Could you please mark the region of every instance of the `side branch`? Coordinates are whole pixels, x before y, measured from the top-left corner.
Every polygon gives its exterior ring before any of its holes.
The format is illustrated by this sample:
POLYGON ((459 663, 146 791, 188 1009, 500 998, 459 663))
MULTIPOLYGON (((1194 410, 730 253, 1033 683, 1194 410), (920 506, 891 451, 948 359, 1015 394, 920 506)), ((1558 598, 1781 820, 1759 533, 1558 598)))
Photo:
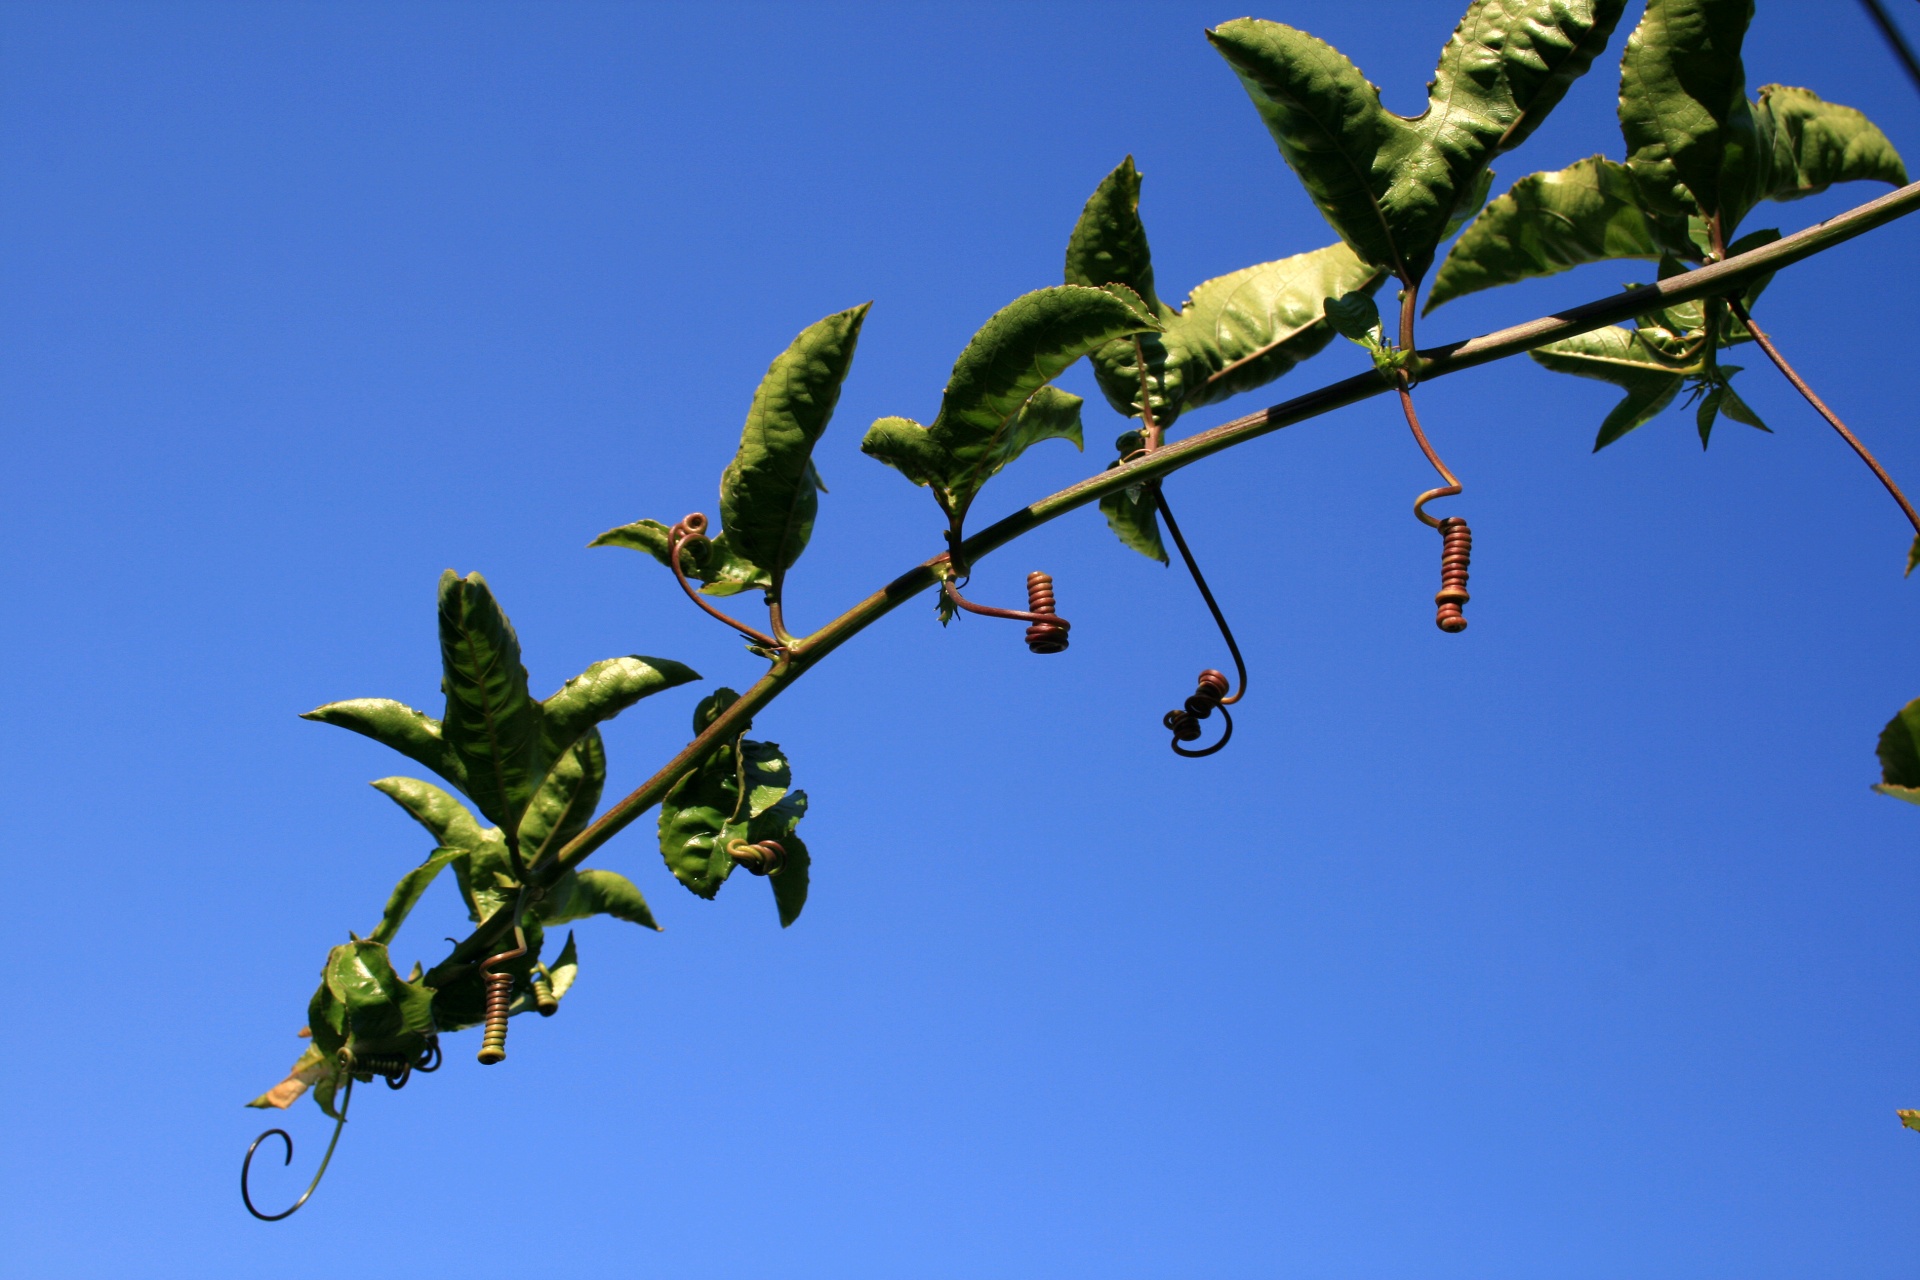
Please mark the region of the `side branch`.
MULTIPOLYGON (((1519 354, 1538 347, 1685 302, 1735 293, 1755 277, 1772 273, 1920 209, 1920 181, 1795 234, 1735 257, 1529 322, 1415 354, 1413 371, 1422 382, 1519 354)), ((785 649, 774 667, 663 768, 529 874, 536 889, 550 885, 653 806, 721 740, 741 731, 748 720, 809 668, 873 622, 938 583, 943 554, 914 567, 819 630, 785 649)), ((1116 492, 1163 477, 1197 461, 1269 433, 1389 391, 1394 384, 1369 371, 1151 451, 1025 507, 965 539, 954 551, 953 563, 968 565, 1044 523, 1116 492)), ((484 923, 426 978, 430 985, 441 986, 478 961, 512 927, 504 911, 484 923)))

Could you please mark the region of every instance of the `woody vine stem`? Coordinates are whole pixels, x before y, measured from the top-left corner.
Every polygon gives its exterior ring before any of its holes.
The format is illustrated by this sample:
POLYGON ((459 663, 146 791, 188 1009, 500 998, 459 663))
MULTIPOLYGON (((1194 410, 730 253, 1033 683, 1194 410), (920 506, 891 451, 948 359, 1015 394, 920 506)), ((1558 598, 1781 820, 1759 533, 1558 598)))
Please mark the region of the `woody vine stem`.
MULTIPOLYGON (((781 638, 768 671, 657 772, 560 849, 542 854, 528 870, 528 889, 540 894, 663 799, 672 787, 718 747, 740 736, 754 715, 840 646, 900 605, 944 581, 950 557, 967 566, 1043 524, 1136 485, 1151 484, 1195 462, 1278 430, 1402 387, 1400 381, 1370 370, 1172 443, 1160 443, 1127 462, 1030 504, 908 570, 810 635, 789 639, 781 622, 774 625, 781 638)), ((1413 352, 1406 364, 1415 382, 1424 382, 1512 356, 1658 310, 1694 301, 1731 298, 1750 283, 1920 209, 1919 181, 1790 236, 1648 285, 1464 341, 1413 352)), ((424 977, 427 985, 438 988, 464 975, 489 954, 514 926, 510 906, 491 915, 424 977)), ((1871 457, 1829 413, 1828 417, 1870 464, 1920 531, 1920 519, 1871 457)), ((1810 400, 1824 410, 1756 328, 1755 337, 1810 400)), ((770 594, 770 609, 781 609, 778 589, 770 594)), ((1435 467, 1450 478, 1429 448, 1435 467)))

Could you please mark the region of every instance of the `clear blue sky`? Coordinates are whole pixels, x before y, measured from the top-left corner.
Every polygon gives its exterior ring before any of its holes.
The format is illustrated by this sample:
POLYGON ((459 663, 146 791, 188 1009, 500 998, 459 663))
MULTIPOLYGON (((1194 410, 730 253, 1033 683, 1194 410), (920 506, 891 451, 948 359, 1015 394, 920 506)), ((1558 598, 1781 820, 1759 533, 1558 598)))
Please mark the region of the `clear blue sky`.
MULTIPOLYGON (((1874 735, 1919 686, 1920 583, 1900 579, 1906 527, 1871 479, 1754 351, 1739 386, 1777 434, 1723 423, 1706 455, 1677 410, 1596 458, 1588 446, 1612 392, 1517 361, 1435 383, 1420 396, 1478 535, 1468 633, 1435 631, 1436 540, 1406 510, 1430 474, 1385 400, 1286 431, 1182 473, 1168 489, 1246 645, 1255 674, 1233 746, 1207 762, 1175 761, 1157 720, 1223 653, 1187 580, 1122 549, 1088 511, 981 565, 979 595, 1010 600, 1030 567, 1054 573, 1074 641, 1064 657, 1029 657, 1012 627, 970 618, 943 633, 919 602, 872 628, 760 719, 812 796, 813 901, 785 933, 757 881, 701 903, 670 881, 643 823, 600 856, 641 883, 667 930, 581 926, 582 978, 559 1018, 516 1025, 509 1063, 481 1071, 462 1035, 439 1076, 360 1096, 329 1180, 301 1215, 272 1227, 245 1217, 234 1187, 242 1149, 268 1118, 239 1106, 285 1071, 326 947, 372 925, 393 881, 430 842, 366 781, 405 769, 374 744, 294 717, 324 700, 377 694, 437 707, 433 587, 442 568, 485 572, 517 622, 538 694, 606 655, 660 653, 739 687, 757 666, 642 556, 584 545, 609 525, 708 510, 758 374, 801 326, 832 310, 876 300, 820 466, 832 490, 789 607, 809 627, 939 546, 932 503, 855 447, 877 415, 931 416, 953 355, 998 305, 1057 278, 1067 230, 1099 177, 1135 154, 1163 292, 1331 240, 1201 30, 1238 12, 1184 3, 877 8, 63 3, 0 10, 0 518, 13 987, 0 1063, 0 1270, 24 1276, 648 1275, 702 1277, 1910 1277, 1920 1143, 1892 1114, 1920 1102, 1920 812, 1871 794, 1874 735)), ((1897 224, 1779 277, 1764 304, 1779 340, 1900 477, 1920 485, 1910 382, 1920 221, 1897 224)), ((1863 107, 1920 163, 1920 106, 1852 4, 1762 1, 1748 71, 1863 107)), ((1460 0, 1264 8, 1327 37, 1412 110, 1460 0)), ((1611 104, 1624 31, 1499 181, 1620 147, 1611 104)), ((1422 327, 1435 342, 1524 319, 1650 276, 1629 262, 1450 304, 1422 327)), ((987 489, 984 520, 1102 467, 1121 421, 1093 399, 1085 455, 1047 444, 987 489)), ((635 709, 608 733, 616 795, 680 745, 696 691, 635 709)), ((1344 343, 1271 390, 1183 421, 1193 430, 1364 367, 1344 343)), ((441 885, 395 944, 398 961, 435 960, 464 922, 441 885)), ((262 1200, 294 1194, 327 1132, 303 1102, 293 1171, 264 1169, 262 1200)), ((1792 230, 1879 192, 1858 186, 1750 218, 1792 230)))

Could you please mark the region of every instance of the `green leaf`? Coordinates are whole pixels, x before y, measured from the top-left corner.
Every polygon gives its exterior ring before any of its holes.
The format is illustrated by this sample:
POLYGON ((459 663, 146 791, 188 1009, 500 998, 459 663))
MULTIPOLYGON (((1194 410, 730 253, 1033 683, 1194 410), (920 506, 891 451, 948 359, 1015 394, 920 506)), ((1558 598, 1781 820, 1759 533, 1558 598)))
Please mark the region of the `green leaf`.
POLYGON ((1343 295, 1326 297, 1323 304, 1328 323, 1334 331, 1354 342, 1364 344, 1378 341, 1381 327, 1381 316, 1372 297, 1364 293, 1352 293, 1343 295))
POLYGON ((625 877, 613 872, 594 868, 585 868, 565 874, 549 892, 538 908, 540 923, 548 927, 597 915, 607 915, 658 931, 659 927, 638 887, 625 877))
POLYGON ((772 888, 782 928, 790 926, 800 915, 807 899, 810 879, 810 852, 795 830, 807 807, 807 797, 805 791, 795 791, 753 820, 746 836, 751 841, 774 839, 781 844, 784 854, 780 869, 767 877, 772 888))
MULTIPOLYGON (((301 718, 342 727, 370 738, 403 754, 435 772, 442 772, 447 763, 440 722, 423 713, 391 699, 363 698, 330 703, 303 714, 301 718)), ((458 786, 460 779, 448 778, 458 786)))
POLYGON ((1696 426, 1704 450, 1708 445, 1711 432, 1721 408, 1726 390, 1722 385, 1708 385, 1699 400, 1696 410, 1696 426))
POLYGON ((690 668, 668 660, 635 655, 598 662, 542 703, 529 697, 517 636, 479 573, 460 578, 449 570, 440 580, 439 623, 446 711, 440 722, 391 700, 365 699, 325 705, 304 717, 352 729, 394 747, 429 767, 468 796, 483 815, 508 832, 516 832, 527 804, 571 747, 594 726, 650 694, 699 678, 690 668))
POLYGON ((332 948, 323 971, 323 982, 308 1010, 315 1047, 329 1055, 346 1046, 358 1055, 389 1054, 412 1056, 425 1048, 426 1037, 437 1030, 431 1007, 433 992, 422 984, 402 979, 392 967, 385 944, 371 940, 355 940, 332 948))
POLYGON ((1314 36, 1281 24, 1249 18, 1225 23, 1207 34, 1244 85, 1286 160, 1330 224, 1361 258, 1414 284, 1423 276, 1456 211, 1471 207, 1483 170, 1496 156, 1524 140, 1598 55, 1624 7, 1624 0, 1474 0, 1441 55, 1424 114, 1410 120, 1386 111, 1377 91, 1342 54, 1314 36))
POLYGON ((1677 366, 1650 347, 1642 335, 1620 327, 1608 327, 1543 346, 1529 353, 1542 365, 1555 371, 1609 382, 1624 389, 1627 396, 1607 415, 1595 441, 1596 452, 1652 419, 1675 398, 1692 366, 1677 366))
POLYGON ((736 456, 723 473, 720 498, 721 519, 733 549, 777 578, 796 562, 809 540, 817 510, 818 478, 811 455, 829 422, 851 363, 869 303, 825 317, 801 332, 771 366, 754 395, 736 456))
MULTIPOLYGON (((1111 529, 1125 546, 1163 564, 1170 562, 1158 525, 1157 506, 1150 486, 1143 484, 1108 495, 1100 500, 1099 506, 1111 529)), ((1108 464, 1108 471, 1121 464, 1117 460, 1108 464)))
POLYGON ((1920 565, 1920 534, 1917 534, 1915 539, 1910 548, 1904 576, 1910 576, 1915 568, 1920 565))
POLYGON ((553 964, 548 967, 549 984, 556 1001, 562 999, 577 979, 578 960, 573 932, 569 931, 566 943, 553 964))
POLYGON ((540 704, 541 752, 544 759, 557 759, 592 727, 614 716, 652 694, 698 680, 700 675, 682 664, 662 658, 630 655, 596 662, 540 704))
POLYGON ((738 780, 733 743, 721 745, 697 768, 677 783, 663 800, 658 821, 658 835, 662 855, 670 871, 693 893, 712 900, 734 867, 721 837, 738 802, 738 780))
POLYGON ((1138 212, 1141 178, 1130 155, 1101 182, 1087 202, 1071 234, 1066 251, 1065 283, 1096 288, 1115 283, 1126 286, 1163 320, 1173 315, 1156 295, 1148 238, 1138 212))
POLYGON ((961 518, 982 486, 1034 442, 1054 437, 1079 441, 1078 398, 1045 386, 1080 357, 1117 338, 1158 327, 1137 297, 1127 290, 1065 285, 1033 291, 1003 308, 975 335, 956 362, 935 421, 926 428, 904 417, 877 420, 861 444, 863 451, 896 468, 916 484, 936 486, 955 518, 961 518))
POLYGON ((420 898, 447 863, 465 852, 458 848, 444 847, 435 850, 429 858, 402 877, 391 893, 380 922, 369 936, 369 941, 384 944, 390 943, 420 898))
POLYGON ((592 728, 563 755, 551 769, 522 816, 517 834, 524 864, 531 866, 546 854, 557 851, 589 825, 603 790, 606 766, 603 740, 597 728, 592 728))
POLYGON ((1897 1114, 1903 1125, 1909 1129, 1920 1130, 1920 1111, 1910 1110, 1898 1110, 1897 1114))
POLYGON ((1771 142, 1770 180, 1766 195, 1773 200, 1788 200, 1816 194, 1836 182, 1870 179, 1904 187, 1909 179, 1900 156, 1885 135, 1857 109, 1823 101, 1810 90, 1775 84, 1761 87, 1755 109, 1762 137, 1771 142))
POLYGON ((449 762, 457 771, 443 774, 457 780, 483 816, 511 831, 545 771, 541 757, 542 719, 539 705, 531 698, 516 633, 479 573, 461 578, 449 569, 440 583, 440 629, 447 708, 440 727, 449 762))
MULTIPOLYGON (((1886 795, 1920 805, 1920 698, 1905 705, 1888 723, 1879 738, 1876 752, 1882 769, 1882 781, 1873 788, 1886 795)), ((1916 539, 1916 550, 1920 550, 1920 539, 1916 539)))
POLYGON ((1720 216, 1727 232, 1766 193, 1771 152, 1746 98, 1741 49, 1753 9, 1752 0, 1649 0, 1644 16, 1628 42, 1622 65, 1620 119, 1629 154, 1627 162, 1648 207, 1672 215, 1720 216))
POLYGON ((745 799, 737 803, 734 817, 755 818, 779 802, 791 787, 791 765, 776 743, 742 740, 737 754, 740 795, 745 799), (744 815, 739 811, 743 803, 744 815))
POLYGON ((1385 277, 1384 272, 1363 262, 1344 244, 1335 245, 1242 269, 1197 285, 1162 338, 1169 352, 1169 365, 1178 370, 1179 403, 1182 411, 1210 404, 1272 382, 1325 348, 1335 335, 1323 310, 1327 297, 1367 297, 1385 277))
MULTIPOLYGON (((734 550, 728 534, 724 531, 703 544, 683 545, 681 555, 682 569, 690 579, 703 583, 703 592, 715 596, 728 596, 754 588, 771 590, 772 579, 769 571, 734 550)), ((606 531, 589 543, 589 547, 613 546, 645 551, 664 566, 668 566, 669 528, 658 521, 647 519, 606 531)))
MULTIPOLYGON (((1770 433, 1770 429, 1734 390, 1729 381, 1723 381, 1720 387, 1720 411, 1733 420, 1770 433)), ((1720 366, 1720 373, 1724 379, 1730 379, 1733 374, 1740 371, 1737 366, 1720 366)))
POLYGON ((442 789, 424 781, 401 777, 388 777, 370 783, 374 788, 389 796, 432 834, 438 844, 471 852, 499 834, 483 830, 466 807, 442 789))
POLYGON ((1685 220, 1648 215, 1641 207, 1630 170, 1596 155, 1559 171, 1529 175, 1492 203, 1476 218, 1440 265, 1425 305, 1425 312, 1466 294, 1531 278, 1549 276, 1587 263, 1610 259, 1657 259, 1686 240, 1685 220))

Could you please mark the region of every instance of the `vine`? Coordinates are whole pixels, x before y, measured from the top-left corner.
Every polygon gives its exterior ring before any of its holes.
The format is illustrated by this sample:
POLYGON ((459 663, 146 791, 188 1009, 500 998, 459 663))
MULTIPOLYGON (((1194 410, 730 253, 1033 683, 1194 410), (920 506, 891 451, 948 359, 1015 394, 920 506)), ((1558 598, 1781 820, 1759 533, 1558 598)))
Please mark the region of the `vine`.
MULTIPOLYGON (((440 1065, 442 1035, 482 1026, 481 1064, 504 1061, 513 1016, 557 1013, 579 970, 575 934, 546 962, 547 930, 599 915, 658 928, 638 885, 583 862, 656 805, 658 846, 672 877, 711 899, 739 867, 769 883, 781 926, 794 924, 806 904, 812 855, 798 830, 809 803, 779 745, 747 738, 755 717, 828 655, 892 610, 932 590, 941 623, 964 611, 1024 622, 1033 652, 1060 653, 1070 637, 1047 574, 1031 574, 1025 611, 981 604, 961 594, 977 562, 1043 524, 1095 503, 1125 547, 1166 563, 1163 522, 1229 648, 1239 682, 1210 667, 1164 723, 1180 756, 1205 757, 1225 747, 1248 682, 1245 659, 1168 504, 1163 481, 1190 464, 1282 428, 1391 391, 1440 484, 1417 498, 1413 513, 1443 538, 1440 629, 1462 631, 1471 534, 1461 516, 1430 516, 1426 504, 1464 492, 1419 422, 1413 394, 1421 383, 1525 352, 1550 370, 1613 382, 1626 396, 1599 427, 1596 451, 1648 423, 1687 390, 1703 448, 1719 416, 1767 429, 1734 390, 1719 351, 1753 340, 1871 468, 1916 529, 1908 571, 1920 556, 1920 519, 1890 476, 1782 356, 1751 313, 1772 274, 1920 208, 1898 154, 1864 115, 1800 89, 1769 84, 1750 102, 1739 54, 1751 0, 1651 0, 1625 47, 1619 102, 1626 160, 1594 158, 1524 178, 1491 203, 1492 160, 1522 145, 1607 46, 1627 0, 1474 0, 1441 55, 1422 116, 1393 115, 1354 65, 1312 35, 1278 23, 1243 18, 1207 32, 1338 241, 1198 284, 1177 309, 1159 299, 1131 156, 1098 184, 1068 239, 1063 282, 1022 295, 992 316, 960 353, 932 421, 882 417, 867 430, 860 449, 929 493, 944 519, 944 547, 806 636, 787 628, 785 576, 808 546, 823 490, 813 459, 852 366, 868 303, 809 325, 773 363, 755 393, 735 456, 721 477, 717 530, 705 513, 619 525, 590 544, 642 550, 666 566, 683 592, 769 664, 746 690, 715 689, 694 708, 691 740, 637 789, 598 814, 607 765, 598 725, 653 695, 700 679, 686 665, 636 654, 597 662, 543 701, 531 696, 515 630, 481 575, 443 574, 438 595, 444 706, 438 719, 389 699, 352 699, 306 713, 390 746, 449 786, 398 776, 374 783, 435 837, 435 851, 397 883, 374 930, 331 949, 308 1007, 308 1046, 285 1079, 251 1105, 286 1108, 307 1092, 337 1124, 319 1173, 291 1209, 262 1213, 247 1183, 255 1151, 277 1128, 256 1139, 241 1173, 246 1208, 273 1221, 306 1204, 333 1154, 356 1080, 398 1087, 440 1065), (1615 257, 1657 262, 1655 282, 1469 340, 1420 349, 1415 318, 1461 295, 1615 257), (1083 357, 1114 410, 1133 420, 1104 471, 969 533, 967 521, 984 486, 1043 440, 1083 441, 1082 400, 1051 384, 1083 357), (1373 369, 1182 439, 1166 435, 1183 414, 1273 382, 1344 334, 1371 352, 1373 369), (388 949, 428 886, 450 867, 474 929, 434 966, 399 976, 388 949), (1794 199, 1854 179, 1887 182, 1899 189, 1791 236, 1769 229, 1729 239, 1758 202, 1794 199), (763 629, 714 603, 754 591, 767 611, 763 629), (1394 279, 1398 322, 1390 343, 1372 295, 1394 279), (1215 711, 1222 736, 1195 749, 1215 711)), ((1883 790, 1920 804, 1920 700, 1882 735, 1883 790)))

